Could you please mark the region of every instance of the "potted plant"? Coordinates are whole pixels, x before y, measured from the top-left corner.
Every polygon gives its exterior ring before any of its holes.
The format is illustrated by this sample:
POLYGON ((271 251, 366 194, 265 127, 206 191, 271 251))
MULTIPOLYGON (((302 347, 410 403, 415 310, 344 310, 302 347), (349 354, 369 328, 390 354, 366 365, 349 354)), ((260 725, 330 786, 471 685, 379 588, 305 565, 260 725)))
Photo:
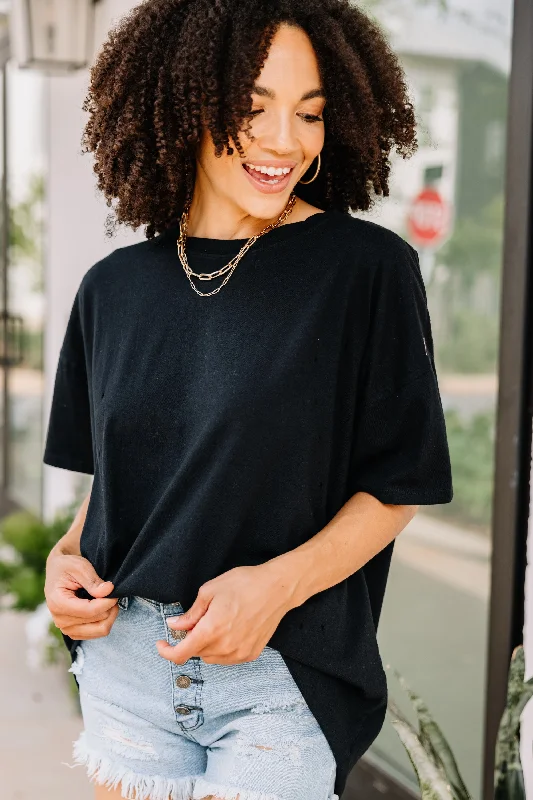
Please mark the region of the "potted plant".
MULTIPOLYGON (((462 778, 452 750, 440 728, 433 718, 426 704, 407 684, 402 676, 395 672, 402 686, 408 694, 417 714, 419 729, 415 728, 405 717, 393 701, 389 697, 388 708, 392 723, 406 750, 418 779, 422 800, 471 800, 471 796, 462 778)), ((509 671, 507 701, 499 726, 495 757, 494 794, 495 800, 526 800, 520 753, 520 717, 526 705, 533 695, 533 678, 524 681, 525 663, 523 647, 519 645, 513 652, 509 671)))

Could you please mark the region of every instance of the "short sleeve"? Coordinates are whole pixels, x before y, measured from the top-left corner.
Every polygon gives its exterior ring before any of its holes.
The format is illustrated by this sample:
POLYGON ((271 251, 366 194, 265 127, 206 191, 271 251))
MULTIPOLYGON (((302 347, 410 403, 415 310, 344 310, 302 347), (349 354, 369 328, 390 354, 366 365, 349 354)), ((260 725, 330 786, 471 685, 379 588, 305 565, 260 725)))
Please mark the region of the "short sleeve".
POLYGON ((87 474, 94 474, 92 432, 87 369, 80 309, 80 289, 78 289, 71 310, 59 357, 56 373, 43 458, 45 464, 87 474))
POLYGON ((384 503, 422 505, 451 502, 453 495, 451 468, 445 421, 434 361, 433 339, 425 289, 416 250, 402 239, 395 257, 388 256, 377 269, 373 280, 369 310, 368 334, 363 355, 357 394, 350 481, 352 493, 364 490, 384 503))

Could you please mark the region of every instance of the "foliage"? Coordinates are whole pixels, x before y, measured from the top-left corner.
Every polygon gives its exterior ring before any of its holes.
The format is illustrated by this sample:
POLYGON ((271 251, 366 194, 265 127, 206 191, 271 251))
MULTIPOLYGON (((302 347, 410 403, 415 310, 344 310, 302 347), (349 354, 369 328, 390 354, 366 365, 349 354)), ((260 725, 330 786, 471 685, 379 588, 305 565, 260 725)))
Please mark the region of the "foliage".
MULTIPOLYGON (((388 708, 393 726, 404 746, 415 771, 419 784, 422 800, 471 800, 471 796, 462 778, 453 752, 442 731, 432 716, 425 702, 413 692, 399 673, 395 672, 402 686, 406 691, 417 714, 418 730, 409 722, 389 696, 388 708)), ((501 720, 495 756, 495 800, 525 800, 523 776, 520 760, 520 716, 533 694, 533 678, 524 683, 524 658, 523 647, 519 646, 513 653, 509 675, 507 704, 501 720)))
POLYGON ((496 372, 498 357, 499 322, 497 314, 480 313, 470 308, 457 307, 452 302, 449 306, 448 335, 436 341, 436 356, 440 369, 450 372, 465 374, 487 374, 496 372))
POLYGON ((444 504, 427 509, 436 516, 454 518, 463 523, 486 528, 491 520, 494 471, 494 449, 495 427, 494 411, 480 412, 465 421, 455 409, 450 409, 445 412, 446 427, 453 477, 454 496, 452 504, 444 504))
POLYGON ((499 283, 503 252, 503 231, 504 197, 501 193, 496 196, 474 216, 463 216, 456 220, 452 236, 439 250, 439 260, 446 264, 451 272, 460 276, 462 290, 466 291, 474 286, 476 277, 481 273, 489 273, 499 283))
POLYGON ((422 800, 471 800, 471 797, 462 778, 453 753, 443 733, 431 715, 425 702, 411 690, 402 676, 396 670, 395 674, 408 695, 417 713, 419 730, 415 729, 392 700, 388 699, 388 708, 393 726, 404 746, 415 771, 420 787, 422 800))
MULTIPOLYGON (((447 276, 446 283, 439 289, 443 294, 441 305, 447 309, 446 333, 436 341, 436 360, 442 368, 461 373, 488 373, 497 371, 500 315, 500 286, 503 252, 503 222, 504 204, 503 193, 495 197, 474 216, 463 216, 456 221, 452 236, 438 251, 438 263, 443 265, 447 276)), ((433 293, 433 288, 428 281, 428 294, 433 293)))
POLYGON ((0 551, 0 592, 7 593, 13 597, 13 608, 20 610, 33 610, 43 602, 46 560, 51 549, 71 525, 76 512, 74 506, 61 513, 50 523, 45 523, 28 511, 14 512, 0 521, 0 545, 4 545, 0 551))
POLYGON ((33 289, 37 292, 44 291, 41 263, 43 258, 40 249, 43 232, 43 222, 37 209, 42 208, 45 197, 45 184, 44 177, 39 174, 34 174, 31 179, 26 198, 9 209, 9 231, 10 261, 16 263, 24 260, 34 271, 33 279, 34 283, 33 289))
MULTIPOLYGON (((0 521, 0 593, 9 595, 14 610, 33 612, 26 619, 26 631, 28 643, 27 659, 31 668, 41 668, 45 665, 69 660, 61 632, 53 623, 44 599, 46 560, 51 549, 70 527, 79 507, 80 499, 78 493, 72 504, 59 514, 49 523, 45 523, 30 512, 24 511, 11 514, 0 521)), ((71 691, 74 696, 75 684, 71 677, 71 691)))
POLYGON ((525 792, 520 755, 520 717, 526 705, 533 695, 533 677, 524 682, 525 664, 523 647, 519 646, 513 652, 509 673, 507 700, 505 709, 500 722, 496 747, 496 761, 494 781, 495 789, 495 800, 525 800, 525 792))
POLYGON ((43 333, 42 329, 36 330, 31 330, 24 326, 21 335, 21 349, 24 359, 23 366, 30 369, 43 370, 43 333))

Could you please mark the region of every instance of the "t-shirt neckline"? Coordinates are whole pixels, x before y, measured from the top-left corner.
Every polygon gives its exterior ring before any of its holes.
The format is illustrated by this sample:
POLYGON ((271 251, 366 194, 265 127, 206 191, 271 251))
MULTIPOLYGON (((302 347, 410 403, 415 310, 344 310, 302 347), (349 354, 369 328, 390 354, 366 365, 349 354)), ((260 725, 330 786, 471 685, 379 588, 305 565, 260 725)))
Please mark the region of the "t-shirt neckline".
MULTIPOLYGON (((312 214, 304 220, 283 225, 270 231, 258 239, 252 246, 254 250, 262 249, 279 243, 286 242, 317 228, 324 224, 329 215, 334 213, 330 210, 312 214)), ((229 239, 222 239, 203 237, 188 236, 186 244, 187 252, 212 255, 235 253, 247 242, 249 238, 229 239)), ((176 239, 179 233, 179 225, 175 225, 161 235, 176 239)))

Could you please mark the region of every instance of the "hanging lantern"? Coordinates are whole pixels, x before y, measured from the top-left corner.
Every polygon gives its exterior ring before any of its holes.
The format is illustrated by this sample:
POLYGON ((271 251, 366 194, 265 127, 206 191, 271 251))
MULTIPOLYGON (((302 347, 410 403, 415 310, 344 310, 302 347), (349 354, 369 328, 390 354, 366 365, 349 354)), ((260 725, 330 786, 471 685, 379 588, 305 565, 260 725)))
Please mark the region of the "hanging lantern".
POLYGON ((37 69, 49 73, 70 71, 87 67, 92 60, 94 44, 94 21, 96 0, 12 0, 10 28, 11 52, 14 59, 20 67, 37 69))

